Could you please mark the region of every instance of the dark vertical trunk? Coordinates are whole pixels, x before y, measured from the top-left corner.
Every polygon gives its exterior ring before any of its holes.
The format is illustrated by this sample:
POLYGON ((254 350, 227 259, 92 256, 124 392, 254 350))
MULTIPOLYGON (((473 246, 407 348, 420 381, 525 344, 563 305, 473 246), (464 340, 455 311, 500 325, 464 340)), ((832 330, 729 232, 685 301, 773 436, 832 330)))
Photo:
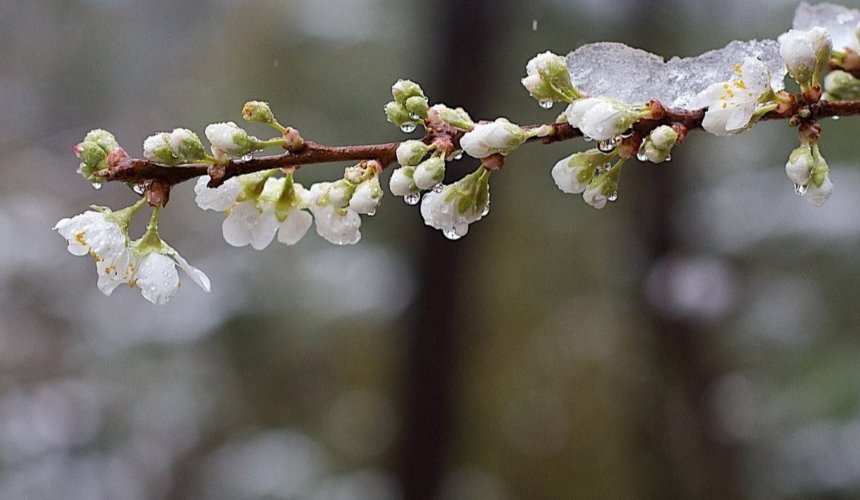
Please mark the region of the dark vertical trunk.
MULTIPOLYGON (((461 311, 458 299, 463 255, 470 241, 449 242, 438 232, 427 229, 423 234, 420 276, 420 288, 416 298, 414 317, 406 363, 403 422, 400 453, 398 459, 398 473, 406 500, 435 498, 446 466, 453 424, 454 377, 460 361, 457 340, 460 333, 457 326, 461 311)), ((430 96, 432 101, 467 105, 472 116, 481 116, 486 104, 480 84, 489 71, 489 52, 493 44, 493 29, 503 8, 490 0, 438 0, 435 4, 439 28, 432 38, 439 43, 427 45, 437 48, 433 74, 436 78, 430 96)))

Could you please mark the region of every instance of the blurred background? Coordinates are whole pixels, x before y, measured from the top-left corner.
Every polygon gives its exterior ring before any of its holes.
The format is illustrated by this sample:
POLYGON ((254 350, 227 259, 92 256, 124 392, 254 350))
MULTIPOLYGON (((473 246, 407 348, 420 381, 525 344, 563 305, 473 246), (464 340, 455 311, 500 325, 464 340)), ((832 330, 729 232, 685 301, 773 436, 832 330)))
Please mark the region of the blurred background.
MULTIPOLYGON (((376 216, 363 222, 361 243, 341 249, 310 233, 294 248, 275 243, 262 252, 227 246, 220 235, 221 216, 196 209, 191 182, 177 187, 161 221, 162 237, 213 279, 211 295, 188 283, 167 306, 155 307, 124 286, 108 298, 98 293, 92 260, 70 256, 52 225, 95 204, 121 208, 136 199, 128 186, 111 184, 97 192, 78 176, 71 147, 93 128, 108 128, 134 157, 149 134, 182 125, 201 133, 208 122, 238 120, 246 99, 268 100, 281 120, 322 144, 386 142, 406 137, 381 112, 398 77, 419 81, 432 101, 464 106, 477 118, 504 116, 522 124, 551 121, 559 111, 541 109, 519 85, 528 58, 547 49, 563 54, 586 42, 619 41, 667 56, 692 56, 737 39, 774 38, 790 27, 795 1, 613 0, 562 1, 226 0, 0 0, 0 302, 0 499, 206 499, 833 498, 860 497, 860 224, 857 118, 825 122, 822 146, 837 189, 827 205, 815 210, 795 195, 782 167, 797 138, 784 123, 768 122, 734 139, 692 134, 667 165, 632 164, 625 171, 618 201, 600 212, 557 190, 548 171, 559 158, 587 147, 580 141, 521 148, 491 181, 492 212, 457 243, 424 226, 418 210, 389 195, 376 216)), ((296 178, 305 185, 341 176, 343 164, 301 169, 296 178)), ((475 168, 475 160, 449 165, 449 180, 475 168)))

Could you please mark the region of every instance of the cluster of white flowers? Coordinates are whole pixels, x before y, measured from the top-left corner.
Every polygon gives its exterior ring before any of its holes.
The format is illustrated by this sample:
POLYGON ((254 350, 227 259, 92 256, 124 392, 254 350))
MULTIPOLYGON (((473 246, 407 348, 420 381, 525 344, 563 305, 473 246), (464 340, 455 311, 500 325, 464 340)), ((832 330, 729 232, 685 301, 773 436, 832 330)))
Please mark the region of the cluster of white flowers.
POLYGON ((60 220, 53 228, 68 241, 68 251, 74 255, 91 255, 96 263, 98 278, 98 289, 108 296, 121 284, 139 288, 143 297, 154 304, 164 304, 174 296, 180 285, 177 265, 206 292, 210 292, 210 281, 204 273, 191 265, 151 230, 142 238, 134 242, 129 241, 127 231, 128 220, 137 208, 131 207, 127 211, 113 212, 104 208, 94 211, 88 211, 74 217, 60 220))
POLYGON ((222 224, 222 233, 226 242, 237 247, 250 245, 257 250, 262 250, 270 244, 277 233, 279 242, 289 245, 295 244, 304 236, 311 224, 311 215, 301 209, 307 191, 299 184, 293 183, 291 175, 280 178, 271 177, 271 173, 259 175, 252 174, 242 179, 236 178, 229 179, 217 188, 208 188, 209 176, 198 178, 195 188, 197 205, 203 209, 227 212, 227 216, 222 224))

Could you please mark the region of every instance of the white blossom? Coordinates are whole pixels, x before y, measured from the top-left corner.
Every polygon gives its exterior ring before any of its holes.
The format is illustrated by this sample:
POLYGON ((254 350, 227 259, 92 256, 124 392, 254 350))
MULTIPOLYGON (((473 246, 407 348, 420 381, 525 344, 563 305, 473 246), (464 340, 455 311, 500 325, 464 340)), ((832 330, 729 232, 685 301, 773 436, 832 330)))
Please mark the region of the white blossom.
POLYGON ((312 223, 312 216, 295 206, 297 202, 303 199, 305 189, 299 184, 293 183, 292 203, 281 201, 280 197, 284 189, 288 189, 285 178, 267 178, 260 196, 238 202, 239 196, 243 189, 241 178, 230 178, 217 188, 206 187, 210 177, 204 176, 199 178, 195 186, 196 202, 200 208, 219 211, 227 211, 227 216, 222 224, 222 233, 225 240, 232 246, 240 247, 249 245, 256 250, 262 250, 270 244, 277 232, 279 242, 292 245, 302 238, 312 223), (278 206, 282 207, 279 215, 285 219, 279 220, 278 206))
POLYGON ((608 197, 603 192, 604 188, 601 183, 592 182, 583 192, 583 200, 589 205, 597 209, 602 209, 607 205, 608 197))
POLYGON ((412 179, 419 190, 426 190, 430 189, 443 180, 445 173, 446 167, 444 159, 439 156, 434 156, 422 162, 415 168, 412 179))
POLYGON ((833 189, 833 184, 827 174, 823 180, 821 186, 816 186, 814 182, 810 182, 806 187, 802 194, 803 198, 809 203, 814 206, 820 206, 831 196, 833 189))
POLYGON ((582 193, 592 180, 596 168, 604 165, 607 161, 607 155, 596 149, 592 149, 587 151, 573 154, 562 159, 557 162, 552 169, 552 177, 556 184, 562 192, 572 194, 582 193))
POLYGON ((481 159, 496 153, 507 154, 512 150, 524 143, 529 136, 523 129, 504 118, 497 118, 494 122, 476 124, 473 129, 465 134, 460 141, 460 145, 466 153, 474 158, 481 159))
POLYGON ((68 241, 68 251, 74 255, 81 256, 90 254, 96 262, 98 278, 98 287, 105 295, 109 295, 120 282, 115 282, 118 266, 123 266, 127 260, 127 236, 125 231, 116 220, 112 220, 110 211, 85 211, 84 213, 71 218, 65 218, 59 221, 53 228, 68 241))
POLYGON ((527 76, 521 80, 522 84, 535 99, 550 103, 554 101, 570 101, 578 96, 571 83, 565 58, 550 52, 544 52, 533 57, 526 65, 527 76))
POLYGON ((808 145, 802 145, 792 151, 785 166, 785 170, 788 177, 795 185, 802 186, 806 186, 810 181, 814 164, 814 159, 808 145))
POLYGON ((215 149, 216 148, 228 152, 238 149, 238 145, 234 136, 243 134, 245 131, 232 122, 228 122, 216 123, 208 125, 205 130, 205 135, 215 149))
POLYGON ((832 47, 831 39, 827 30, 821 27, 815 27, 807 31, 797 30, 790 30, 779 37, 780 47, 780 54, 784 60, 791 76, 802 85, 816 84, 831 55, 832 47))
POLYGON ((242 189, 242 185, 239 177, 233 177, 227 180, 216 188, 209 188, 208 183, 211 177, 207 176, 200 176, 196 182, 194 190, 196 194, 195 201, 200 208, 206 210, 224 211, 229 209, 236 203, 236 199, 242 189))
POLYGON ((468 175, 451 185, 443 186, 441 190, 435 190, 428 192, 423 196, 420 210, 425 224, 439 230, 449 239, 458 239, 466 235, 470 224, 479 220, 489 212, 489 189, 488 184, 489 172, 480 167, 476 172, 468 175))
POLYGON ((401 167, 393 171, 389 181, 389 188, 392 194, 396 196, 405 196, 411 193, 419 191, 417 187, 413 181, 412 177, 414 173, 415 167, 401 167))
POLYGON ((125 267, 119 269, 115 283, 124 282, 133 287, 138 287, 143 297, 154 304, 161 305, 169 301, 176 293, 180 285, 180 281, 176 266, 177 265, 197 284, 207 293, 211 290, 210 280, 203 272, 191 265, 174 250, 165 244, 157 250, 150 249, 143 251, 132 249, 125 267))
POLYGON ((566 114, 569 123, 582 131, 583 135, 599 141, 611 139, 628 130, 637 119, 637 115, 633 108, 614 99, 605 97, 595 97, 576 100, 568 106, 566 114))
POLYGON ((408 140, 401 143, 398 147, 396 151, 397 162, 402 166, 414 166, 421 162, 421 161, 430 149, 430 147, 418 140, 408 140))
POLYGON ((378 180, 378 176, 374 176, 364 181, 357 186, 349 201, 349 208, 359 214, 373 215, 375 212, 381 200, 383 193, 378 180))
POLYGON ((772 91, 769 83, 770 74, 764 63, 754 58, 747 57, 743 64, 736 67, 736 76, 728 82, 718 82, 710 85, 693 99, 692 106, 696 108, 708 107, 702 125, 705 130, 714 135, 725 136, 740 132, 748 126, 755 112, 759 101, 772 91))
POLYGON ((331 188, 331 183, 318 183, 313 185, 305 197, 310 210, 313 214, 317 233, 322 237, 333 244, 344 245, 357 243, 361 237, 360 231, 361 219, 356 211, 348 207, 340 208, 328 201, 328 192, 331 188))

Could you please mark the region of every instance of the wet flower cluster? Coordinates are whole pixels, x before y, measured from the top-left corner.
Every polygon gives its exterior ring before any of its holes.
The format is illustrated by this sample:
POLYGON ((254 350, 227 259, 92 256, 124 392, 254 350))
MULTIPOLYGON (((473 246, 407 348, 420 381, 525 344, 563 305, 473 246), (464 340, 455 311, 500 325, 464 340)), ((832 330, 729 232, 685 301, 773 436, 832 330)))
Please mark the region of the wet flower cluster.
MULTIPOLYGON (((600 210, 617 199, 621 172, 630 159, 656 164, 670 161, 673 148, 683 143, 687 125, 666 120, 666 108, 655 102, 630 102, 621 95, 591 94, 575 86, 565 58, 545 51, 528 62, 521 83, 544 110, 561 101, 566 107, 553 124, 525 128, 502 116, 490 121, 474 121, 464 109, 431 103, 421 87, 410 80, 398 80, 392 87, 392 100, 384 106, 387 119, 406 134, 423 127, 424 138, 405 140, 388 156, 363 160, 345 169, 342 178, 305 187, 294 180, 295 168, 276 168, 237 176, 223 174, 232 163, 252 161, 256 152, 272 147, 285 149, 288 155, 301 153, 306 143, 297 130, 281 125, 266 102, 250 101, 241 109, 244 120, 274 129, 277 134, 268 140, 255 137, 234 122, 213 123, 204 128, 209 152, 196 132, 183 128, 153 134, 143 142, 143 155, 148 161, 166 167, 206 165, 211 175, 199 176, 194 189, 199 208, 225 213, 221 231, 227 244, 261 250, 275 240, 293 246, 314 226, 318 235, 336 245, 353 245, 361 239, 362 218, 374 215, 384 195, 379 176, 389 163, 398 162, 388 180, 389 191, 410 205, 419 205, 423 222, 453 241, 467 235, 471 224, 489 215, 489 177, 501 168, 505 157, 532 139, 552 139, 561 123, 573 128, 587 141, 596 141, 596 147, 568 155, 552 166, 551 175, 561 192, 581 195, 585 203, 600 210), (466 156, 480 161, 477 169, 459 179, 448 179, 448 163, 466 156)), ((849 71, 826 71, 830 65, 860 66, 858 28, 822 19, 811 8, 810 20, 798 13, 794 28, 782 35, 777 46, 786 70, 773 74, 773 67, 752 54, 738 59, 726 81, 705 81, 690 97, 690 111, 704 109, 701 128, 718 137, 742 133, 770 113, 811 105, 823 99, 860 99, 860 81, 849 71), (802 93, 792 96, 774 81, 786 73, 799 84, 802 93)), ((180 281, 177 267, 207 292, 211 288, 206 274, 190 265, 157 234, 158 215, 167 197, 144 197, 128 208, 114 212, 102 206, 59 221, 54 228, 67 240, 70 254, 91 256, 96 264, 99 290, 109 296, 121 283, 140 290, 144 298, 159 305, 167 302, 177 291, 180 281), (155 207, 144 235, 135 241, 128 234, 130 221, 146 202, 155 207)), ((824 203, 833 191, 829 168, 819 148, 820 125, 799 110, 790 122, 797 125, 801 145, 791 153, 784 169, 799 195, 815 207, 824 203)), ((78 172, 97 188, 109 179, 108 173, 130 159, 110 132, 94 129, 73 149, 80 161, 78 172)), ((151 195, 152 184, 133 185, 135 193, 151 195)), ((839 7, 843 15, 860 19, 860 12, 839 7)))

